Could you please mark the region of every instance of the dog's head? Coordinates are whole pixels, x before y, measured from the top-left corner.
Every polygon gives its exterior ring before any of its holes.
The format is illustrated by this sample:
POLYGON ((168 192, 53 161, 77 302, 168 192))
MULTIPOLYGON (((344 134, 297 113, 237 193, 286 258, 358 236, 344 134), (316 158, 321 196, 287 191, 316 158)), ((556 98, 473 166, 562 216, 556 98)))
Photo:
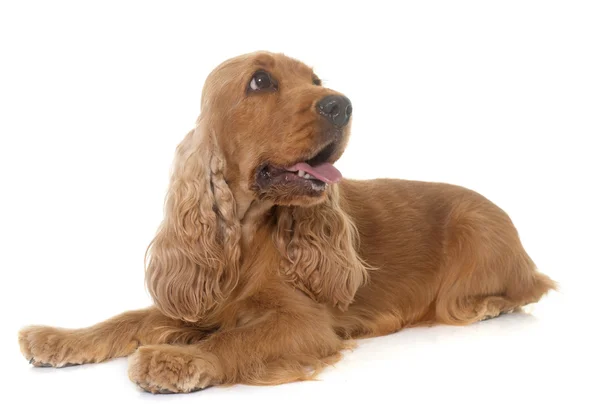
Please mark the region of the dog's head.
POLYGON ((311 68, 298 61, 280 54, 257 52, 228 60, 216 68, 208 77, 204 87, 202 101, 202 116, 226 162, 226 177, 231 186, 239 186, 241 190, 251 191, 257 199, 283 205, 311 205, 324 200, 327 187, 341 180, 341 173, 332 165, 343 153, 348 141, 352 108, 350 100, 338 92, 325 88, 311 68))
MULTIPOLYGON (((178 147, 166 202, 165 219, 149 248, 146 282, 157 306, 167 315, 189 321, 203 320, 225 301, 240 281, 242 221, 250 205, 258 204, 258 212, 276 208, 277 228, 273 236, 291 282, 317 300, 345 307, 350 303, 356 290, 366 277, 366 271, 355 250, 356 230, 340 206, 337 188, 331 187, 341 180, 341 173, 332 165, 343 153, 348 141, 352 108, 347 97, 322 86, 320 80, 309 67, 284 55, 260 52, 234 58, 221 64, 207 77, 202 96, 202 111, 194 129, 190 131, 178 147)), ((278 272, 279 268, 264 268, 265 272, 278 272)))

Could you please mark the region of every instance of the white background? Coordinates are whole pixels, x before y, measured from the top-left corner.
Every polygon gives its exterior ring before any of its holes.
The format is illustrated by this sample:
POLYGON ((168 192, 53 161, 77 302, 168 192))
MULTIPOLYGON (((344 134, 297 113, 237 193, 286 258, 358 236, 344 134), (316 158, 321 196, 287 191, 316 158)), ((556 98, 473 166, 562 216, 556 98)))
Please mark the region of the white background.
POLYGON ((0 5, 0 214, 1 338, 1 403, 19 405, 2 411, 31 411, 56 408, 62 411, 205 411, 216 410, 307 411, 368 409, 379 411, 549 411, 557 409, 581 412, 598 411, 598 355, 599 223, 600 53, 600 14, 598 1, 548 1, 288 2, 251 1, 241 5, 228 2, 35 2, 14 0, 0 5), (126 377, 126 360, 59 370, 31 368, 18 352, 17 330, 30 323, 80 327, 151 303, 143 285, 143 254, 161 219, 163 201, 174 149, 198 116, 201 87, 208 72, 226 58, 259 49, 283 52, 311 64, 328 86, 349 95, 355 108, 351 145, 337 166, 349 178, 392 177, 450 182, 477 190, 508 211, 517 226, 527 249, 540 268, 561 283, 561 292, 548 296, 527 315, 511 315, 464 328, 440 327, 406 330, 387 337, 361 341, 359 348, 322 374, 321 381, 264 388, 240 386, 185 395, 154 396, 140 392, 126 377))

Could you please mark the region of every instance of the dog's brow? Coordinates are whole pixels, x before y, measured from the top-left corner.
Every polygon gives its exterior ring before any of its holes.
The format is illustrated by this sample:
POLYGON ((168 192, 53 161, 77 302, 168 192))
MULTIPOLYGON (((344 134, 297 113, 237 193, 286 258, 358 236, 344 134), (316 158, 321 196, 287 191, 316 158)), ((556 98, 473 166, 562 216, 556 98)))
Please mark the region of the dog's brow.
POLYGON ((275 64, 275 60, 273 57, 266 55, 261 55, 263 56, 258 56, 254 61, 255 65, 271 69, 275 64))

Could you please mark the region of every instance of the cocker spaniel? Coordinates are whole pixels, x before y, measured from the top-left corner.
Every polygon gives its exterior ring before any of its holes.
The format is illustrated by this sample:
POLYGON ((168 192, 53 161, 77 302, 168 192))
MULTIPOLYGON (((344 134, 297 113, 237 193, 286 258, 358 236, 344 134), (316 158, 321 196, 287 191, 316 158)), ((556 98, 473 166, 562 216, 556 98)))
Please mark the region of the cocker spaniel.
POLYGON ((146 284, 155 304, 150 308, 125 313, 88 328, 76 329, 31 326, 19 331, 20 350, 32 365, 59 367, 129 356, 129 378, 143 389, 153 393, 190 392, 215 385, 235 384, 276 384, 312 378, 326 366, 338 360, 355 338, 387 335, 406 327, 439 323, 465 325, 514 310, 537 301, 556 284, 536 270, 507 214, 481 195, 461 187, 445 184, 386 179, 363 181, 344 179, 334 165, 348 144, 352 107, 349 98, 324 86, 309 66, 280 54, 259 52, 233 58, 221 64, 208 76, 202 94, 202 114, 177 149, 165 206, 164 219, 146 254, 146 284))

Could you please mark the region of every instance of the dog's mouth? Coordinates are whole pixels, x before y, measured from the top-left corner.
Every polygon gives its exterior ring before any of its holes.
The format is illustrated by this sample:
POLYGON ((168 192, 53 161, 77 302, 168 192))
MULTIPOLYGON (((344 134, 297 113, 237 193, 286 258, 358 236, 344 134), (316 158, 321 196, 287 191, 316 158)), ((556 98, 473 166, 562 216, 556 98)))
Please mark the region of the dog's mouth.
POLYGON ((328 184, 333 184, 338 182, 342 179, 342 175, 338 169, 329 161, 336 149, 335 143, 330 143, 311 158, 303 160, 288 166, 278 166, 270 164, 263 165, 258 172, 256 181, 260 189, 264 191, 270 187, 277 186, 290 188, 305 194, 310 192, 317 194, 323 192, 326 188, 328 184))

